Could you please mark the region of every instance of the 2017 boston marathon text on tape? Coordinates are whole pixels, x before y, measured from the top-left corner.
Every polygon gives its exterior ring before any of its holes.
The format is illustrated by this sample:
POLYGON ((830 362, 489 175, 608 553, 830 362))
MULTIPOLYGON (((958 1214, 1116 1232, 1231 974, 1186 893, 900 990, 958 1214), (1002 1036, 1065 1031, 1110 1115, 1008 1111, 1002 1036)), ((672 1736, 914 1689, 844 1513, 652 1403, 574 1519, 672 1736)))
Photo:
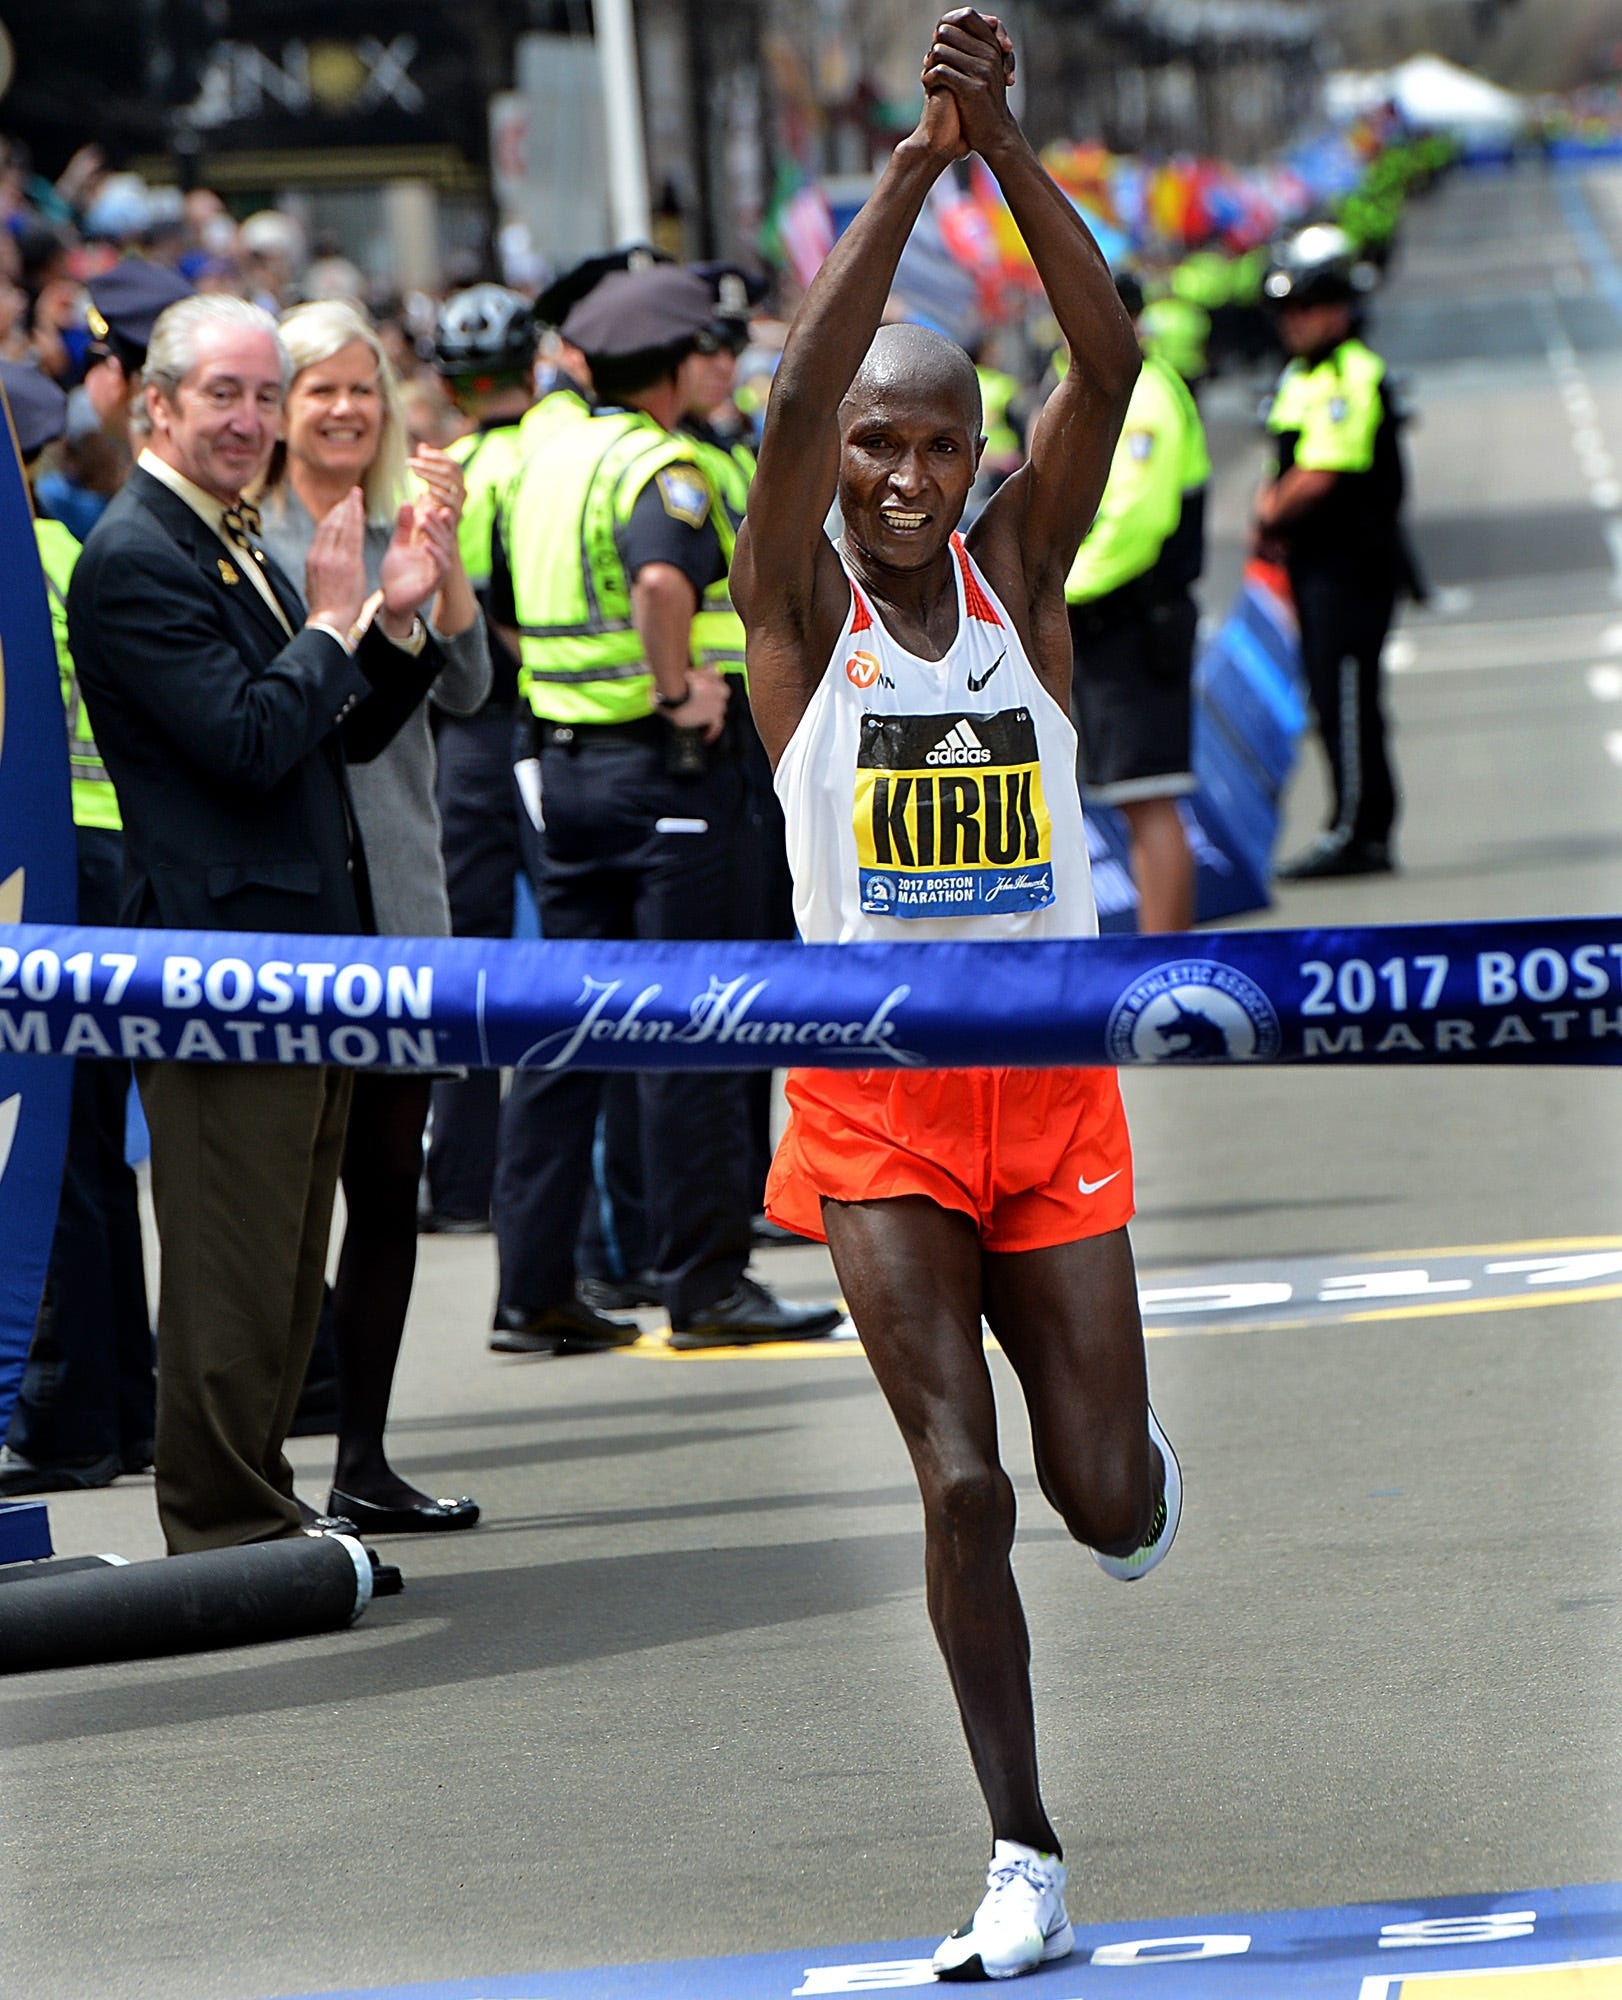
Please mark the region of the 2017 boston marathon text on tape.
POLYGON ((433 1069, 450 1064, 541 1068, 768 1067, 794 1062, 868 1068, 997 1063, 1428 1062, 1622 1063, 1622 918, 1332 931, 1258 931, 1173 939, 1119 937, 1058 943, 816 946, 329 938, 11 926, 0 934, 0 1052, 54 1056, 433 1069))

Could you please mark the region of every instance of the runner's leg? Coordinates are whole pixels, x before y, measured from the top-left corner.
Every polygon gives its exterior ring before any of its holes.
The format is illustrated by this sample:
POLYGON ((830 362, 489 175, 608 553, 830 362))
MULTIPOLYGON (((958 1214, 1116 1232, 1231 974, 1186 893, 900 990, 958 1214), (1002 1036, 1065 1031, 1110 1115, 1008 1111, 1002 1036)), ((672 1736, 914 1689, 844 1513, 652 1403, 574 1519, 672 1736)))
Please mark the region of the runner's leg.
POLYGON ((1147 1428, 1147 1374, 1132 1255, 1125 1228, 1047 1249, 984 1255, 985 1316, 1020 1379, 1031 1421, 1034 1454, 1042 1489, 1075 1538, 1108 1554, 1126 1554, 1136 1548, 1148 1531, 1164 1482, 1164 1468, 1147 1428))
POLYGON ((1057 1855, 1059 1844, 1039 1795, 1027 1626, 1010 1565, 1015 1519, 1014 1489, 999 1462, 994 1399, 981 1334, 982 1253, 973 1223, 921 1196, 870 1202, 823 1201, 824 1227, 848 1308, 911 1455, 925 1508, 927 1600, 996 1838, 1012 1840, 1057 1855))

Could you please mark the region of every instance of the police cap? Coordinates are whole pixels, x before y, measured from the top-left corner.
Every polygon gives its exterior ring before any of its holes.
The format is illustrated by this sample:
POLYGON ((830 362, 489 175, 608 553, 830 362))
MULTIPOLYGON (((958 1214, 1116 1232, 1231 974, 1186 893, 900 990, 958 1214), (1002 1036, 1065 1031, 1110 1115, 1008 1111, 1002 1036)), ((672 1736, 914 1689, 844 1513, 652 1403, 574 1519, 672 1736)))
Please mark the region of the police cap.
POLYGON ((728 262, 708 261, 690 265, 689 269, 711 287, 718 311, 725 318, 746 318, 751 308, 760 304, 769 289, 770 281, 767 276, 728 262))
POLYGON ((563 337, 591 359, 617 360, 673 348, 694 340, 711 322, 716 308, 710 288, 691 272, 670 266, 607 275, 569 315, 561 329, 563 337))
POLYGON ((709 330, 716 343, 738 354, 749 342, 749 311, 761 302, 769 288, 769 280, 763 275, 726 262, 708 261, 688 266, 690 270, 710 287, 715 303, 709 330))
POLYGON ((0 361, 0 379, 23 460, 29 461, 67 430, 68 395, 37 367, 25 363, 0 361))
POLYGON ((645 243, 635 243, 585 258, 559 275, 534 301, 534 310, 537 321, 544 325, 561 327, 575 307, 589 295, 604 278, 616 273, 649 269, 672 261, 667 254, 645 243))
POLYGON ((87 325, 93 339, 107 347, 132 373, 142 366, 155 321, 168 306, 193 294, 193 287, 166 267, 129 256, 88 283, 87 325))

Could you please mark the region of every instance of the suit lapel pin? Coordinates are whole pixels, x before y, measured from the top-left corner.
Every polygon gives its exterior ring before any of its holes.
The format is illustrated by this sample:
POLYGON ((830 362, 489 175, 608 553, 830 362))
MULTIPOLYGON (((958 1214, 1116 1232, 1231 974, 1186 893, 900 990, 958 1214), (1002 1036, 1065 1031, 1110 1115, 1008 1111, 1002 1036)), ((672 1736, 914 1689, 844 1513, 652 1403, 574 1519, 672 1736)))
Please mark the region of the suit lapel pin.
POLYGON ((218 568, 222 581, 229 585, 236 585, 240 580, 239 573, 227 559, 220 557, 218 561, 218 568))

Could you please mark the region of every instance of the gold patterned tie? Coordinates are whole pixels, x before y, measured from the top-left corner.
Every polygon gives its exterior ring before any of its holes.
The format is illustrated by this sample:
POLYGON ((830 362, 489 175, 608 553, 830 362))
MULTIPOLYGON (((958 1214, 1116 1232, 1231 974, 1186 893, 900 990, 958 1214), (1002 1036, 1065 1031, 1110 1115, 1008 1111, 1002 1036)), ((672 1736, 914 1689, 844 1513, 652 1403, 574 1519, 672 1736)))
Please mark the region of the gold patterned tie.
POLYGON ((226 538, 235 546, 244 552, 257 557, 256 540, 261 530, 261 516, 257 506, 244 499, 240 499, 235 505, 226 507, 222 513, 221 526, 226 538))

